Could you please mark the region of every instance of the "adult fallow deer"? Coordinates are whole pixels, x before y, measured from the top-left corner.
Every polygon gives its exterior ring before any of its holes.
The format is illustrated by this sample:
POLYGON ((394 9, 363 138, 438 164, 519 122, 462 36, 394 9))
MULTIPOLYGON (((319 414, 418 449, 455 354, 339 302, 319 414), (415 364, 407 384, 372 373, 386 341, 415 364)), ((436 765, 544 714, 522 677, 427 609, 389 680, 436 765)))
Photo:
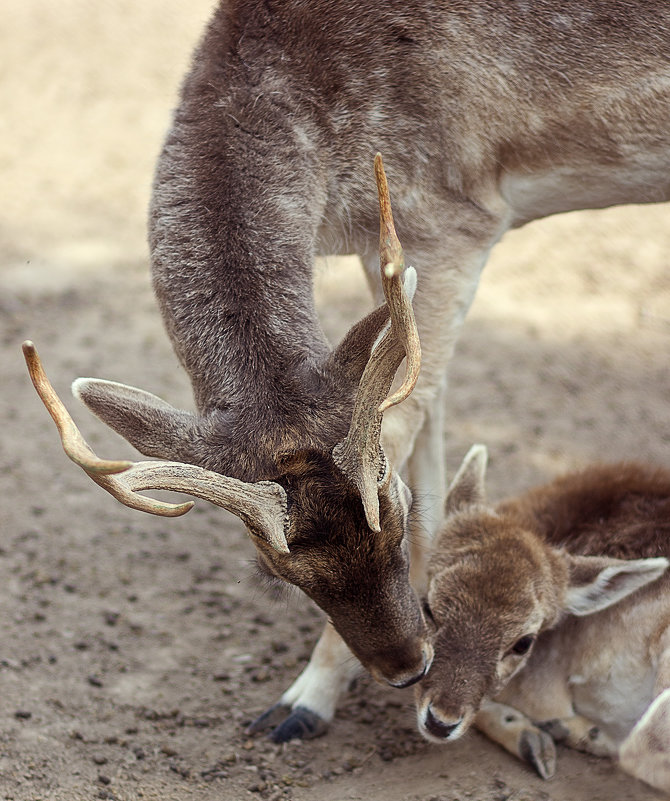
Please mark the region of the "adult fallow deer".
MULTIPOLYGON (((233 462, 236 478, 222 474, 230 468, 226 447, 211 451, 209 439, 226 420, 226 406, 201 409, 200 417, 175 409, 153 395, 126 385, 95 379, 78 379, 72 386, 77 397, 147 454, 170 461, 116 462, 99 459, 87 445, 47 378, 32 342, 24 342, 24 352, 33 383, 59 430, 65 451, 95 481, 125 505, 151 513, 171 516, 186 513, 194 503, 170 504, 139 494, 144 489, 164 489, 190 493, 227 509, 242 518, 257 549, 259 564, 267 575, 299 586, 322 608, 358 659, 378 678, 400 688, 422 677, 433 655, 418 602, 408 580, 407 519, 412 496, 385 455, 380 443, 382 413, 409 395, 419 372, 420 350, 411 304, 416 278, 413 268, 404 269, 402 250, 394 230, 389 195, 380 156, 374 160, 379 192, 381 273, 387 302, 352 328, 338 348, 313 354, 310 364, 284 365, 286 372, 295 367, 291 390, 300 394, 299 400, 277 387, 277 394, 256 398, 260 408, 247 409, 248 443, 257 438, 255 449, 240 451, 233 462), (396 369, 406 355, 407 373, 401 388, 389 395, 396 369)), ((300 708, 276 735, 279 740, 302 733, 315 734, 320 720, 300 708)), ((263 361, 279 362, 283 355, 268 341, 266 353, 254 354, 254 334, 249 334, 247 358, 255 362, 254 375, 263 375, 263 361)), ((260 380, 259 393, 268 388, 260 380)))
MULTIPOLYGON (((222 0, 197 48, 157 169, 150 218, 150 242, 155 291, 176 353, 190 375, 198 409, 197 419, 143 396, 101 389, 80 393, 93 410, 146 454, 185 460, 245 481, 272 479, 284 470, 276 459, 289 443, 301 449, 322 441, 320 431, 340 394, 326 365, 329 352, 313 306, 312 266, 317 253, 359 252, 381 301, 373 234, 377 213, 366 168, 374 151, 383 152, 389 166, 396 216, 409 259, 421 272, 414 306, 424 350, 421 377, 411 397, 384 415, 384 450, 396 470, 406 464, 408 481, 427 501, 421 517, 429 530, 439 525, 445 488, 442 419, 447 363, 490 249, 507 229, 555 212, 627 202, 656 202, 670 197, 670 6, 661 0, 537 0, 533 2, 389 0, 375 4, 338 0, 222 0)), ((308 711, 320 731, 332 716, 338 691, 346 685, 355 664, 333 629, 328 627, 305 672, 282 698, 282 704, 308 711)), ((332 498, 336 518, 360 491, 352 488, 341 504, 332 498)), ((388 515, 402 517, 402 500, 388 495, 388 515)), ((421 672, 416 655, 410 669, 385 671, 390 678, 421 672)), ((362 621, 354 616, 341 631, 349 640, 362 621)), ((300 470, 294 469, 292 486, 312 487, 300 470)), ((410 628, 420 629, 412 607, 410 628)), ((290 724, 277 737, 300 729, 290 724)))
POLYGON ((588 753, 619 758, 625 771, 663 791, 670 792, 670 573, 670 471, 636 464, 597 465, 566 476, 490 508, 484 499, 485 448, 474 446, 447 493, 446 520, 429 562, 426 613, 433 618, 435 655, 431 669, 416 691, 418 726, 426 738, 439 743, 457 739, 473 724, 509 751, 532 764, 545 779, 553 775, 555 764, 554 738, 588 753))

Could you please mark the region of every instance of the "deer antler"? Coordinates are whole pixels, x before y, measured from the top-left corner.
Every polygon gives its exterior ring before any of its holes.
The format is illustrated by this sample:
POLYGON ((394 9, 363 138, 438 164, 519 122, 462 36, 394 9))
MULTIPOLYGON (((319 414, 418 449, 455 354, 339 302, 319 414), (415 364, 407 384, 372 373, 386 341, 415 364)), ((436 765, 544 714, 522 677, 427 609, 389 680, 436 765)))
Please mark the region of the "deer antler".
POLYGON ((387 472, 386 458, 380 444, 382 417, 385 410, 408 397, 415 385, 419 375, 421 356, 419 339, 411 303, 405 284, 412 285, 417 277, 412 267, 405 270, 403 252, 394 227, 389 192, 381 155, 375 156, 375 171, 380 205, 380 266, 383 290, 390 312, 390 323, 373 350, 360 382, 355 400, 350 429, 345 439, 333 449, 333 457, 336 463, 353 482, 360 492, 368 524, 372 530, 380 532, 378 486, 387 472), (388 394, 397 369, 405 356, 407 360, 406 375, 401 387, 392 396, 388 394))
POLYGON ((381 154, 377 153, 374 162, 380 209, 380 267, 382 275, 382 285, 387 304, 390 310, 392 336, 402 346, 403 354, 393 370, 392 380, 403 356, 406 356, 406 374, 402 386, 392 395, 386 398, 379 407, 380 413, 406 399, 412 391, 418 379, 421 362, 421 350, 419 338, 410 298, 407 293, 402 279, 404 268, 404 254, 394 226, 389 191, 381 154))
POLYGON ((77 464, 97 483, 122 503, 131 508, 162 516, 177 516, 185 514, 194 506, 193 501, 176 504, 159 501, 137 493, 150 489, 182 492, 204 499, 237 515, 248 527, 261 535, 277 550, 285 553, 289 552, 284 529, 287 511, 286 491, 278 484, 270 481, 248 483, 185 463, 166 461, 109 461, 98 458, 83 437, 47 377, 33 343, 27 340, 23 345, 23 351, 33 385, 57 426, 66 455, 77 464))

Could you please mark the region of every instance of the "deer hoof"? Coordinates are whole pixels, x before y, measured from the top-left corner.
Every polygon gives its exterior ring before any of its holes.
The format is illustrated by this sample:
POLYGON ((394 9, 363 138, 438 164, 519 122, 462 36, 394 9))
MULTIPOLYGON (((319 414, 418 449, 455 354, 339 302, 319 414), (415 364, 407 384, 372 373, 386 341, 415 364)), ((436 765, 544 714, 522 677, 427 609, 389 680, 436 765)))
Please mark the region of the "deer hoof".
POLYGON ((248 734, 255 734, 268 729, 273 728, 279 724, 289 716, 291 711, 291 707, 280 703, 276 703, 264 712, 251 723, 244 731, 248 734))
POLYGON ((538 774, 544 779, 549 779, 555 774, 556 760, 556 753, 554 741, 547 733, 537 729, 527 729, 522 732, 519 743, 519 749, 522 759, 534 767, 538 774))
POLYGON ((326 732, 328 725, 319 715, 305 707, 297 706, 291 712, 286 719, 271 732, 270 739, 277 743, 282 743, 294 739, 312 739, 321 736, 326 732))

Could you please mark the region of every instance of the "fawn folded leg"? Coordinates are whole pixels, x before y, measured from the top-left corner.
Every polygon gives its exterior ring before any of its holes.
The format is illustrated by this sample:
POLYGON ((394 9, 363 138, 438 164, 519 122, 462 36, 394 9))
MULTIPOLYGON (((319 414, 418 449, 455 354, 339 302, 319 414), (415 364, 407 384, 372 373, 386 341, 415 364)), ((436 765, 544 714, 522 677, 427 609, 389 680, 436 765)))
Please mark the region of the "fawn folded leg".
POLYGON ((670 629, 658 640, 665 647, 658 659, 655 686, 655 698, 622 744, 619 751, 620 766, 629 774, 666 793, 670 793, 670 645, 670 629))
POLYGON ((624 771, 663 792, 670 793, 670 687, 656 697, 621 746, 619 753, 620 764, 624 771))
POLYGON ((547 720, 539 724, 543 730, 550 734, 555 742, 560 742, 574 749, 597 756, 606 757, 616 757, 618 750, 618 744, 611 738, 595 723, 587 718, 580 715, 572 715, 572 716, 547 720))
POLYGON ((556 754, 554 742, 551 736, 533 723, 527 716, 512 707, 493 701, 485 701, 477 714, 474 723, 475 727, 514 756, 531 765, 543 779, 549 779, 554 775, 556 764, 556 754))

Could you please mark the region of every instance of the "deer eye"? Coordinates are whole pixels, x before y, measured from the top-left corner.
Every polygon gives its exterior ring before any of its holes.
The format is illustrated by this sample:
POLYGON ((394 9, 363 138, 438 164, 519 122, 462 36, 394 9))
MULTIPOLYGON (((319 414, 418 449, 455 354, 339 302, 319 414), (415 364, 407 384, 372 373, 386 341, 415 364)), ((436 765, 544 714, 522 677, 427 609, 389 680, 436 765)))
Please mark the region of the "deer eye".
POLYGON ((523 655, 527 653, 530 649, 535 640, 535 635, 525 635, 515 642, 513 646, 509 649, 508 654, 523 655))

